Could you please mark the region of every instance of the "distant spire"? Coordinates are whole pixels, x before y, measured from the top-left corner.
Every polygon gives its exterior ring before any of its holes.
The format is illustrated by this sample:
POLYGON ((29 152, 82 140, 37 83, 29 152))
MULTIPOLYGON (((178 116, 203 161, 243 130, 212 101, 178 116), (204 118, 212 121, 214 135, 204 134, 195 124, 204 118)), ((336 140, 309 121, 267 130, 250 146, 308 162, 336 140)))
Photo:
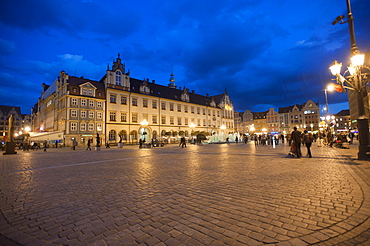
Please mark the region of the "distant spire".
POLYGON ((174 75, 173 71, 173 67, 171 65, 171 69, 170 80, 169 78, 170 84, 169 82, 168 87, 172 88, 176 88, 177 87, 175 81, 176 81, 174 75))

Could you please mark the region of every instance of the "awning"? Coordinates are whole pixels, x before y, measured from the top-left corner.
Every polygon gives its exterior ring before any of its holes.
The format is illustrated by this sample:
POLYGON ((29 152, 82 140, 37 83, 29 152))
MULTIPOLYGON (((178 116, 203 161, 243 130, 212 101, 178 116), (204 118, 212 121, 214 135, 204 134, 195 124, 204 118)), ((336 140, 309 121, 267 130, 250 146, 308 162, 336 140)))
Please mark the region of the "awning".
POLYGON ((39 132, 30 132, 30 140, 42 141, 47 140, 62 140, 63 138, 63 132, 43 132, 37 133, 39 132))

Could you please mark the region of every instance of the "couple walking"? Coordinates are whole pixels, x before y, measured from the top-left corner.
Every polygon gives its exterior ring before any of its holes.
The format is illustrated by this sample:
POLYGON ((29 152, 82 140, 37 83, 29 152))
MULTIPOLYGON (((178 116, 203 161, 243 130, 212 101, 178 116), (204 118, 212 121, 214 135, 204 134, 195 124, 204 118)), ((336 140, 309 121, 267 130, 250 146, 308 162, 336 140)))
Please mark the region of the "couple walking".
POLYGON ((301 132, 297 130, 297 127, 293 127, 294 130, 291 135, 292 136, 292 140, 296 150, 297 159, 298 158, 302 157, 301 148, 302 141, 305 146, 306 146, 307 150, 307 156, 310 158, 312 158, 311 147, 313 140, 313 135, 306 130, 305 130, 303 136, 301 132))

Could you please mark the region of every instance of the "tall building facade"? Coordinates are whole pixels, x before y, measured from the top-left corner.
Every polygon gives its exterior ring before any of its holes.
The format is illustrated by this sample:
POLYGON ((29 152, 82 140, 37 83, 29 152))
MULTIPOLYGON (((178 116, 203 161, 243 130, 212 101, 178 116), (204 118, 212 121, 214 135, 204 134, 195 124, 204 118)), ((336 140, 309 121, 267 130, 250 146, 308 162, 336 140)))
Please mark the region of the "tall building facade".
POLYGON ((148 79, 140 80, 131 77, 118 55, 111 68, 108 67, 101 80, 97 81, 71 76, 62 71, 57 79, 50 86, 44 85, 41 97, 35 105, 32 116, 33 130, 41 132, 46 131, 63 132, 63 139, 58 139, 70 146, 75 139, 80 145, 85 145, 88 139, 95 139, 98 133, 103 143, 115 144, 120 143, 137 143, 140 138, 148 142, 152 140, 161 138, 171 140, 176 140, 181 136, 189 137, 196 133, 203 133, 207 135, 223 132, 234 132, 234 117, 233 104, 227 92, 213 96, 205 96, 197 94, 187 88, 177 88, 173 74, 170 75, 170 83, 166 87, 148 79))
POLYGON ((141 80, 135 79, 130 77, 130 72, 126 70, 119 56, 113 63, 112 69, 108 68, 105 75, 100 82, 105 85, 107 102, 106 113, 106 133, 107 141, 114 144, 118 142, 130 143, 137 142, 140 138, 146 141, 153 139, 163 138, 170 139, 177 139, 180 134, 190 138, 192 132, 202 132, 210 134, 218 133, 223 125, 227 131, 233 132, 234 124, 234 114, 232 102, 227 92, 223 94, 214 96, 203 96, 190 91, 186 88, 177 88, 173 74, 170 75, 170 83, 166 86, 160 85, 153 81, 147 79, 141 80))
POLYGON ((31 126, 31 122, 30 115, 25 114, 21 114, 21 110, 20 107, 14 106, 12 106, 0 105, 0 141, 3 141, 7 139, 8 132, 9 128, 9 118, 12 114, 13 116, 13 121, 14 119, 13 125, 14 133, 17 135, 21 135, 25 133, 31 126))

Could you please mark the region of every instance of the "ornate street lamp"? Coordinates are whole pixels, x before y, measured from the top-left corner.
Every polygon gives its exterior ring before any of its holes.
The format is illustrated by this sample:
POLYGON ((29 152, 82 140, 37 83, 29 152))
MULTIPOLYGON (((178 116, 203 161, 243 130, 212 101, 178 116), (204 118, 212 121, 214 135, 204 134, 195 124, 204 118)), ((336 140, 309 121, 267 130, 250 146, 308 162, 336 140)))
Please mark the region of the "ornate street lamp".
POLYGON ((339 22, 343 23, 348 23, 351 43, 351 63, 347 70, 345 71, 344 76, 340 74, 341 70, 342 64, 335 61, 333 63, 329 68, 331 72, 335 77, 336 82, 340 85, 343 91, 347 90, 351 90, 356 99, 358 117, 357 121, 358 125, 359 145, 358 160, 366 160, 370 158, 366 153, 370 151, 369 140, 369 130, 368 119, 365 110, 364 97, 365 87, 369 81, 369 74, 370 68, 364 65, 364 54, 361 54, 358 49, 356 44, 354 32, 354 24, 351 9, 350 0, 347 0, 347 6, 348 14, 346 22, 343 21, 344 15, 338 16, 332 24, 334 25, 339 22))

